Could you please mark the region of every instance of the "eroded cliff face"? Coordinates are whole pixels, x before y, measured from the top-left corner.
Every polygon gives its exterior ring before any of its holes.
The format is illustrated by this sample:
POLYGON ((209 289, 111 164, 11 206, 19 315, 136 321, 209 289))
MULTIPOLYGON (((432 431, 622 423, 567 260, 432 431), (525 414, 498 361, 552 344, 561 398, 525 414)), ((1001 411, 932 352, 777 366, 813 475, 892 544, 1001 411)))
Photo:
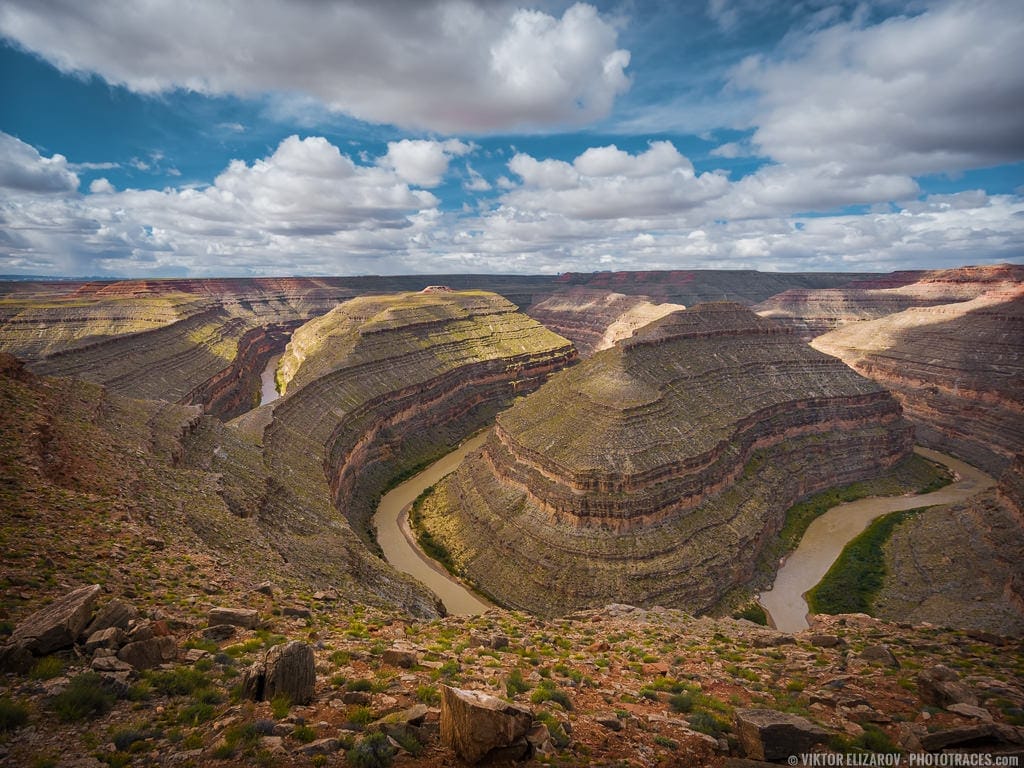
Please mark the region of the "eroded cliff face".
POLYGON ((1021 636, 1024 631, 1024 454, 1019 453, 1000 478, 998 486, 983 492, 964 504, 927 509, 900 524, 884 547, 886 568, 883 586, 874 601, 874 615, 893 620, 932 623, 939 626, 968 627, 1010 636, 1021 636))
MULTIPOLYGON (((356 299, 296 330, 278 369, 285 396, 273 403, 263 437, 268 463, 275 466, 279 457, 287 457, 294 471, 287 479, 297 493, 321 495, 332 500, 353 526, 368 538, 367 526, 378 496, 395 476, 442 454, 490 420, 515 397, 537 388, 551 372, 573 361, 576 352, 570 343, 522 314, 512 304, 494 293, 470 292, 414 293, 356 299)), ((261 419, 262 407, 242 421, 261 419)))
POLYGON ((804 345, 789 331, 736 304, 722 302, 675 313, 641 329, 635 336, 556 376, 541 389, 499 416, 484 448, 438 486, 419 508, 424 527, 449 550, 456 567, 487 592, 508 605, 550 614, 617 600, 707 610, 730 588, 750 578, 763 543, 780 529, 785 510, 805 494, 878 474, 908 455, 913 433, 891 395, 837 361, 804 345))
POLYGON ((915 424, 919 443, 952 454, 997 476, 1024 447, 1024 283, 1005 290, 992 290, 973 300, 925 308, 914 308, 873 321, 849 325, 813 340, 813 346, 838 358, 891 391, 901 403, 908 419, 915 424))
POLYGON ((991 291, 1005 291, 1024 283, 1024 266, 999 265, 926 271, 906 271, 852 281, 843 287, 820 289, 790 289, 754 306, 756 312, 793 328, 806 340, 854 322, 876 319, 911 308, 969 301, 991 291))
POLYGON ((686 308, 681 304, 651 302, 647 296, 628 295, 607 291, 577 287, 558 292, 533 305, 526 313, 560 335, 571 340, 584 358, 612 346, 618 341, 628 338, 638 329, 668 314, 686 308))

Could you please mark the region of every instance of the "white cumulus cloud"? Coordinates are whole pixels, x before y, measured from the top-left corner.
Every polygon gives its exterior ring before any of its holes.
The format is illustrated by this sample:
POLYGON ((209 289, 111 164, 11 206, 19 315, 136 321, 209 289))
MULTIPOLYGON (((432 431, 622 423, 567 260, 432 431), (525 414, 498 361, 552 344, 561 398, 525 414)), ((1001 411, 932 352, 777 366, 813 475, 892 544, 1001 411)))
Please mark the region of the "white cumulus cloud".
POLYGON ((70 170, 67 160, 63 155, 55 154, 48 158, 41 155, 35 148, 8 134, 0 132, 0 188, 32 193, 49 193, 72 192, 78 189, 79 180, 76 174, 70 170))
POLYGON ((411 139, 403 139, 396 142, 389 142, 387 153, 380 164, 393 169, 403 179, 411 184, 424 187, 433 187, 439 185, 447 171, 451 158, 464 155, 471 151, 472 146, 455 139, 442 141, 411 139))
POLYGON ((732 85, 755 91, 761 104, 753 140, 766 155, 790 166, 812 166, 840 162, 850 174, 914 175, 961 170, 1024 159, 1024 4, 1016 0, 956 0, 937 4, 916 16, 896 16, 867 27, 856 19, 793 38, 782 57, 758 55, 747 59, 733 72, 732 85))
POLYGON ((525 9, 510 1, 430 0, 414 3, 398 2, 243 0, 190 4, 186 13, 176 0, 81 2, 74 0, 8 0, 0 5, 0 34, 44 58, 66 72, 98 74, 107 81, 141 93, 158 93, 181 88, 208 94, 287 94, 294 99, 312 98, 332 110, 343 112, 362 120, 451 133, 585 124, 608 115, 617 96, 628 89, 629 53, 617 47, 618 29, 591 5, 577 2, 558 17, 542 11, 525 9))

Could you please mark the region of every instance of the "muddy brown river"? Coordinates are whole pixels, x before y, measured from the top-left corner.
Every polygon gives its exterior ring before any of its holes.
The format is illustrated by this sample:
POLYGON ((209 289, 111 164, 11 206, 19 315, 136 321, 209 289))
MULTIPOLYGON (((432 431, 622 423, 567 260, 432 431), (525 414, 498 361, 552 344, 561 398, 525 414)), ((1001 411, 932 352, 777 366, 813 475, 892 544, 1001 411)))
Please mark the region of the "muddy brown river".
POLYGON ((420 550, 409 526, 408 513, 413 501, 425 490, 459 467, 466 455, 482 445, 486 437, 485 431, 469 440, 415 476, 399 485, 382 497, 373 518, 378 541, 388 562, 396 568, 416 578, 440 598, 450 615, 466 615, 482 613, 493 606, 477 595, 452 576, 439 564, 420 550))
POLYGON ((919 495, 888 497, 872 497, 841 504, 830 509, 811 523, 796 549, 788 557, 778 572, 772 588, 757 597, 776 628, 785 632, 798 632, 808 627, 808 607, 803 595, 821 580, 848 542, 864 530, 876 518, 894 512, 920 507, 961 502, 996 483, 993 478, 981 471, 952 457, 917 446, 915 452, 927 458, 945 465, 957 474, 957 481, 935 492, 919 495))
POLYGON ((276 383, 275 378, 277 366, 282 356, 279 354, 271 358, 261 374, 261 397, 259 405, 264 405, 278 399, 280 396, 276 389, 276 383))

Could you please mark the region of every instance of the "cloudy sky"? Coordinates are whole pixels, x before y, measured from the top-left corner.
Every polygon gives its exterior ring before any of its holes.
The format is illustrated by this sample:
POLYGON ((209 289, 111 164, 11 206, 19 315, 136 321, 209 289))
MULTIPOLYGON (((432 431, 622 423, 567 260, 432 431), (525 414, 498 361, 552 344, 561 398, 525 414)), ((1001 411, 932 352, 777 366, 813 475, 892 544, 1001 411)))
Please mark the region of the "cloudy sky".
POLYGON ((1024 260, 1024 5, 1020 0, 868 0, 852 3, 823 0, 597 0, 591 3, 519 0, 195 0, 0 0, 0 274, 120 276, 563 272, 614 269, 740 268, 841 271, 939 267, 1024 260))

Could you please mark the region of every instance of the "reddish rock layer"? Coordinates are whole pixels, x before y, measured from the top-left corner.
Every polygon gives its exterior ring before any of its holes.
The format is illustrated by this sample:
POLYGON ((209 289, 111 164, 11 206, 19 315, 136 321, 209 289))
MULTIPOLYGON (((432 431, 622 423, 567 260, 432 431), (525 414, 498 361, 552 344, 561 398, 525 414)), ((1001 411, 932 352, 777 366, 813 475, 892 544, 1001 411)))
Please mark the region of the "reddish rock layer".
POLYGON ((683 305, 668 303, 652 303, 646 296, 626 295, 607 291, 576 287, 554 293, 528 309, 527 314, 562 336, 571 340, 584 358, 611 346, 619 340, 630 337, 635 330, 669 313, 683 309, 683 305))
POLYGON ((875 321, 853 324, 820 337, 812 343, 816 348, 839 357, 859 372, 885 386, 899 399, 907 416, 916 425, 919 443, 954 455, 998 475, 1024 446, 1024 284, 1009 290, 990 292, 972 301, 908 310, 875 321))
POLYGON ((943 270, 894 272, 889 275, 856 280, 843 287, 824 289, 792 289, 779 294, 755 306, 754 310, 763 316, 791 326, 806 340, 856 321, 875 319, 914 307, 924 307, 971 300, 987 292, 1011 289, 1024 282, 1024 266, 1006 264, 943 270))
POLYGON ((677 605, 693 610, 707 609, 728 589, 749 577, 762 546, 780 528, 785 510, 807 493, 875 475, 908 455, 913 436, 895 401, 880 387, 798 341, 791 332, 735 304, 719 304, 675 313, 642 329, 635 336, 552 378, 537 392, 501 414, 483 450, 440 484, 422 506, 425 527, 451 552, 458 566, 486 591, 509 605, 549 613, 616 600, 677 605))

